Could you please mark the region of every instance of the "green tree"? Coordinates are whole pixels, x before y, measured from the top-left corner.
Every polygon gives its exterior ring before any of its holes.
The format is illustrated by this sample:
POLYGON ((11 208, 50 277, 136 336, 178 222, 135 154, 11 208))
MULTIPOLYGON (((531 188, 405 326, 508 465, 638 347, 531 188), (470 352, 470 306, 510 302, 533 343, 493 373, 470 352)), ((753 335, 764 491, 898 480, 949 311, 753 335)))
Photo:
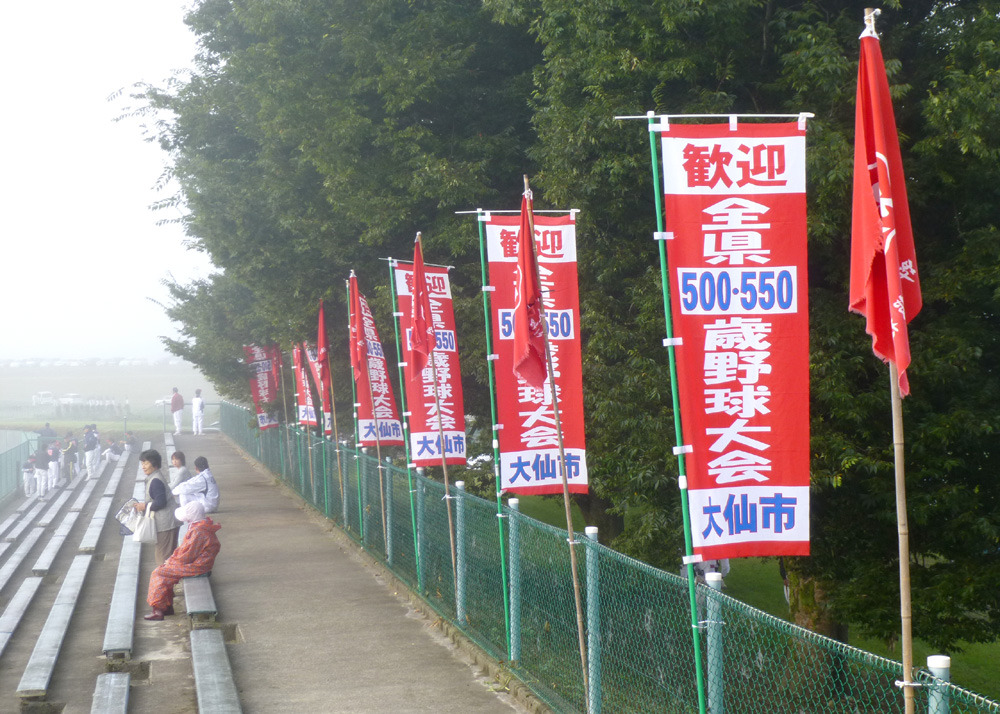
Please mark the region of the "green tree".
MULTIPOLYGON (((660 0, 651 3, 563 0, 491 1, 500 21, 526 22, 544 49, 532 103, 539 140, 533 149, 547 197, 583 208, 580 218, 589 450, 594 460, 594 491, 627 515, 628 528, 617 544, 641 557, 673 570, 682 546, 674 461, 666 444, 672 437, 655 248, 650 236, 654 223, 645 125, 614 123, 614 114, 814 112, 808 136, 813 486, 812 556, 788 564, 798 589, 797 620, 829 634, 843 633, 839 623, 857 622, 865 631, 891 641, 898 629, 898 603, 894 581, 896 550, 887 372, 872 355, 860 319, 846 313, 854 97, 861 11, 854 3, 660 0)), ((902 135, 926 306, 913 326, 912 396, 906 402, 915 632, 939 646, 993 639, 1000 633, 996 483, 996 351, 998 279, 995 136, 997 16, 987 3, 915 2, 888 10, 879 22, 902 135)))
MULTIPOLYGON (((476 230, 452 212, 469 207, 516 207, 521 173, 531 172, 541 205, 580 208, 580 272, 585 392, 592 491, 584 510, 620 548, 670 570, 678 565, 682 543, 661 301, 647 130, 640 122, 617 122, 615 114, 815 112, 808 134, 813 490, 812 557, 790 561, 799 621, 835 635, 846 621, 888 640, 898 630, 895 536, 887 372, 871 354, 861 319, 847 312, 854 94, 862 6, 843 0, 651 0, 453 0, 446 2, 275 0, 201 0, 188 19, 202 47, 196 72, 163 87, 141 88, 153 135, 169 154, 192 243, 209 254, 223 274, 192 285, 173 284, 171 314, 184 325, 183 339, 169 345, 237 394, 239 344, 311 339, 317 299, 326 298, 334 354, 346 355, 342 280, 356 267, 379 316, 389 314, 381 257, 408 257, 414 231, 424 231, 429 261, 453 263, 468 410, 486 419, 476 230)), ((879 22, 903 148, 926 307, 912 325, 912 396, 905 401, 916 634, 940 647, 1000 635, 1000 491, 996 448, 1000 280, 998 123, 1000 22, 990 1, 891 3, 879 22)))

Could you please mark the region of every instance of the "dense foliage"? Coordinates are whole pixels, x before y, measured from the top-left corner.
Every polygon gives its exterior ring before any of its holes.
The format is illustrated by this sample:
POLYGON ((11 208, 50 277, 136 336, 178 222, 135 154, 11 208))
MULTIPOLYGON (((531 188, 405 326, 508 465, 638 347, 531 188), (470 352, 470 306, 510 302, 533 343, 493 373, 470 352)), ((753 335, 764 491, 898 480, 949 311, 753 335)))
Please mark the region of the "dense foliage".
MULTIPOLYGON (((615 114, 814 111, 808 138, 812 409, 813 556, 789 563, 804 620, 816 626, 846 620, 888 640, 897 632, 896 544, 887 371, 872 355, 861 319, 846 312, 855 75, 863 5, 842 0, 648 0, 372 0, 200 0, 188 18, 202 45, 195 73, 162 87, 144 87, 139 94, 180 185, 189 236, 223 272, 194 286, 174 283, 169 314, 182 324, 184 338, 169 348, 199 365, 226 394, 246 394, 238 362, 241 343, 311 339, 318 298, 325 298, 341 394, 347 392, 343 279, 355 268, 389 336, 386 256, 408 257, 415 230, 424 232, 428 261, 454 265, 468 412, 488 419, 476 225, 456 209, 516 207, 522 172, 533 175, 539 206, 580 207, 580 268, 588 442, 594 490, 584 509, 621 548, 671 570, 679 562, 681 539, 659 283, 647 134, 644 123, 614 121, 615 114)), ((1000 20, 992 3, 916 1, 889 5, 879 22, 901 137, 926 306, 912 325, 911 396, 905 404, 916 635, 943 647, 1000 635, 1000 409, 1000 234, 1000 117, 1000 20)))

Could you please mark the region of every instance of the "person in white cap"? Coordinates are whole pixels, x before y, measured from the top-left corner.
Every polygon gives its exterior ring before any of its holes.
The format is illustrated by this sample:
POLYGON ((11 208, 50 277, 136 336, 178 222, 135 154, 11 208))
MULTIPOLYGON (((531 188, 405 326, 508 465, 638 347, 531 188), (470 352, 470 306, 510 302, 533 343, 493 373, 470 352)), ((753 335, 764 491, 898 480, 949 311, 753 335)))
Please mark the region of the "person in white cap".
POLYGON ((184 578, 210 573, 221 546, 217 533, 221 527, 206 516, 203 506, 197 501, 192 501, 175 510, 174 517, 188 525, 183 541, 163 564, 154 569, 150 577, 147 595, 147 601, 152 611, 143 617, 147 620, 163 620, 165 616, 173 614, 174 585, 184 578))

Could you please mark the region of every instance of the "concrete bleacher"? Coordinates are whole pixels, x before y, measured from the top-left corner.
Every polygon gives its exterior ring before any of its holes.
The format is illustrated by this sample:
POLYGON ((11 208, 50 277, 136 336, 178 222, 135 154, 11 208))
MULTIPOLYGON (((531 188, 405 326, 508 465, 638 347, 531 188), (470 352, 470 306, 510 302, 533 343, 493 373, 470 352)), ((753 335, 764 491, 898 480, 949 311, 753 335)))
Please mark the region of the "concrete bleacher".
POLYGON ((81 589, 92 559, 92 555, 77 555, 68 571, 33 651, 16 692, 22 700, 44 698, 65 636, 81 589))
POLYGON ((213 622, 217 619, 218 611, 208 576, 196 576, 182 579, 186 607, 186 611, 193 624, 200 622, 213 622))
MULTIPOLYGON (((5 650, 38 592, 55 559, 81 514, 71 509, 65 514, 57 527, 50 533, 49 528, 56 520, 77 487, 84 479, 80 475, 68 484, 52 489, 46 501, 28 497, 4 523, 7 541, 4 545, 9 546, 21 538, 17 548, 0 568, 0 589, 5 588, 39 542, 48 537, 32 568, 32 576, 26 577, 0 616, 0 655, 5 650)), ((92 560, 92 555, 75 557, 62 579, 62 583, 36 641, 16 692, 23 705, 44 698, 77 601, 92 560)))
POLYGON ((0 617, 0 655, 2 655, 7 645, 17 628, 28 606, 34 597, 42 581, 42 577, 29 577, 24 580, 21 586, 11 599, 0 617))
POLYGON ((222 632, 217 628, 191 629, 190 636, 192 663, 194 672, 199 711, 220 714, 240 713, 242 710, 222 632))
MULTIPOLYGON (((141 543, 133 541, 130 536, 123 537, 117 573, 109 611, 102 650, 108 659, 130 659, 132 655, 136 614, 136 605, 141 559, 141 543)), ((127 463, 127 459, 121 459, 112 477, 114 484, 114 490, 109 483, 104 492, 108 498, 115 493, 127 463)), ((137 480, 145 477, 140 465, 136 465, 136 482, 133 489, 133 498, 140 499, 144 497, 144 482, 137 480)), ((150 442, 143 442, 143 450, 150 448, 150 442)))
POLYGON ((110 672, 98 675, 92 701, 91 714, 127 714, 128 708, 131 675, 126 672, 110 672))
POLYGON ((67 513, 32 567, 32 573, 37 576, 47 574, 59 551, 63 545, 79 516, 79 512, 71 512, 67 513))

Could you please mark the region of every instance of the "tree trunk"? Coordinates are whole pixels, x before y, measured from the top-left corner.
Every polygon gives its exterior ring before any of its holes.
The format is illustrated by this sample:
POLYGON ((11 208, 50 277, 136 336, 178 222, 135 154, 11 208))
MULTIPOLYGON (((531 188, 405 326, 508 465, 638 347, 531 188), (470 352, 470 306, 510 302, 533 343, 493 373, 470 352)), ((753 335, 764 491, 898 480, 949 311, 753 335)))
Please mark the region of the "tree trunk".
POLYGON ((786 564, 789 589, 790 610, 795 624, 822 635, 847 643, 848 635, 848 625, 837 620, 829 610, 825 585, 814 577, 803 573, 796 566, 796 559, 786 559, 786 564))
POLYGON ((598 526, 598 541, 605 544, 610 543, 624 531, 624 517, 613 514, 607 511, 613 504, 609 501, 591 494, 578 494, 573 497, 575 502, 579 507, 584 516, 585 521, 588 526, 598 526))

